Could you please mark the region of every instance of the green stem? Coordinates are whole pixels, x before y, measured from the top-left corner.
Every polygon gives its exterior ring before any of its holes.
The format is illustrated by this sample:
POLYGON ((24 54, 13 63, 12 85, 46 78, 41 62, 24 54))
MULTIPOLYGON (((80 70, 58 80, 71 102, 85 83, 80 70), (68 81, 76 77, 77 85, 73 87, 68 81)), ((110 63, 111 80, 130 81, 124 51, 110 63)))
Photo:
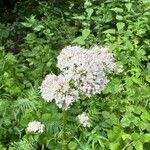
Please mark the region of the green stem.
POLYGON ((42 144, 42 149, 40 150, 44 150, 44 144, 42 144))
POLYGON ((66 141, 66 131, 67 117, 67 111, 65 110, 63 110, 63 150, 68 150, 68 149, 66 141))

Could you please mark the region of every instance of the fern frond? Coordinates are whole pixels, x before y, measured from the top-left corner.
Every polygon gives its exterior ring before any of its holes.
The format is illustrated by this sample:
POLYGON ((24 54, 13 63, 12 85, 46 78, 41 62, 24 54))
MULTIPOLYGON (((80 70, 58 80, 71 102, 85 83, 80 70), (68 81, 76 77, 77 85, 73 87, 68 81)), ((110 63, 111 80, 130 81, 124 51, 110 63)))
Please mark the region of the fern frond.
POLYGON ((49 122, 46 123, 47 131, 48 133, 55 134, 59 132, 62 128, 63 126, 63 122, 60 120, 53 118, 52 117, 49 121, 49 122))
POLYGON ((11 147, 9 147, 9 150, 37 150, 37 146, 35 142, 31 141, 29 142, 28 140, 24 139, 22 140, 21 140, 18 142, 13 142, 11 145, 11 147))
POLYGON ((31 89, 31 90, 26 91, 26 93, 24 93, 22 97, 20 97, 14 102, 13 106, 14 110, 13 108, 14 112, 15 110, 14 114, 19 114, 19 113, 23 114, 29 111, 36 110, 36 108, 38 104, 38 100, 39 96, 36 90, 35 89, 31 89))
POLYGON ((18 114, 19 113, 23 113, 23 114, 27 112, 27 111, 36 110, 37 101, 33 100, 32 102, 30 99, 24 98, 20 98, 16 101, 15 102, 13 106, 14 108, 15 113, 14 111, 15 115, 17 113, 18 114))

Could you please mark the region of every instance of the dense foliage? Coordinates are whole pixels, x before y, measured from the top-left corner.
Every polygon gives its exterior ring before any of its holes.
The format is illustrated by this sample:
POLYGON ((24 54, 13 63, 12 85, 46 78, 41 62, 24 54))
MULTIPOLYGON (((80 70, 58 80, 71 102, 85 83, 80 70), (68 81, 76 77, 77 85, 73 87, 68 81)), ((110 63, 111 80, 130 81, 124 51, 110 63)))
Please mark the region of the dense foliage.
POLYGON ((95 45, 101 45, 109 48, 115 56, 117 68, 109 77, 110 81, 102 94, 98 94, 90 98, 83 97, 80 101, 75 104, 68 110, 67 133, 68 149, 71 150, 131 150, 149 150, 150 146, 150 57, 150 43, 149 39, 150 27, 150 0, 54 0, 27 0, 15 2, 15 7, 11 10, 6 9, 2 11, 0 18, 0 95, 0 150, 36 150, 40 149, 51 150, 62 150, 61 143, 63 123, 63 118, 61 110, 53 103, 45 103, 39 92, 39 87, 45 75, 52 72, 57 75, 61 71, 56 67, 57 57, 61 49, 68 45, 81 45, 82 47, 89 48, 95 45), (25 132, 29 122, 35 119, 41 121, 46 126, 44 134, 32 134, 25 132), (78 119, 75 119, 77 115, 84 111, 88 113, 92 124, 92 128, 85 128, 79 125, 78 119))

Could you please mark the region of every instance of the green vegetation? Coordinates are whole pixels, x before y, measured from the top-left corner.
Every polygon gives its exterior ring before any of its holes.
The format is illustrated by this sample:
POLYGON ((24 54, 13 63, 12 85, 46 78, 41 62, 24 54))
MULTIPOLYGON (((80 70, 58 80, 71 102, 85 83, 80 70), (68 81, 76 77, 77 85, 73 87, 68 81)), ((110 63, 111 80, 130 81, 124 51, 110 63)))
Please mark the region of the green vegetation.
POLYGON ((28 0, 20 1, 15 1, 15 7, 11 10, 1 11, 0 22, 0 150, 61 150, 62 141, 63 117, 61 110, 53 103, 45 103, 39 92, 39 87, 45 75, 52 72, 57 74, 61 71, 56 67, 57 57, 62 48, 69 45, 80 45, 86 48, 94 47, 92 45, 101 45, 109 48, 114 55, 117 65, 116 71, 110 75, 110 81, 105 89, 102 93, 90 98, 83 97, 80 101, 74 104, 68 111, 68 118, 66 126, 67 132, 66 138, 69 150, 150 150, 150 53, 150 0, 53 0, 28 0), (27 124, 33 120, 38 120, 46 126, 44 134, 31 134, 26 132, 27 124), (92 128, 86 128, 79 126, 79 122, 74 118, 83 111, 87 111, 92 122, 92 128))

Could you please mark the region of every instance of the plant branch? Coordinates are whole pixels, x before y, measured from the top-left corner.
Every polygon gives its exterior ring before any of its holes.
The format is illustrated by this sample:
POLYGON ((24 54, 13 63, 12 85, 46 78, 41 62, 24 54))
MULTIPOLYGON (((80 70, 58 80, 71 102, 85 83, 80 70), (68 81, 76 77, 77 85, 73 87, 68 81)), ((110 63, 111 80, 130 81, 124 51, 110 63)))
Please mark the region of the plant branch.
POLYGON ((66 140, 67 136, 66 135, 66 131, 67 117, 67 111, 65 110, 63 110, 63 148, 64 150, 68 150, 68 148, 66 140))

